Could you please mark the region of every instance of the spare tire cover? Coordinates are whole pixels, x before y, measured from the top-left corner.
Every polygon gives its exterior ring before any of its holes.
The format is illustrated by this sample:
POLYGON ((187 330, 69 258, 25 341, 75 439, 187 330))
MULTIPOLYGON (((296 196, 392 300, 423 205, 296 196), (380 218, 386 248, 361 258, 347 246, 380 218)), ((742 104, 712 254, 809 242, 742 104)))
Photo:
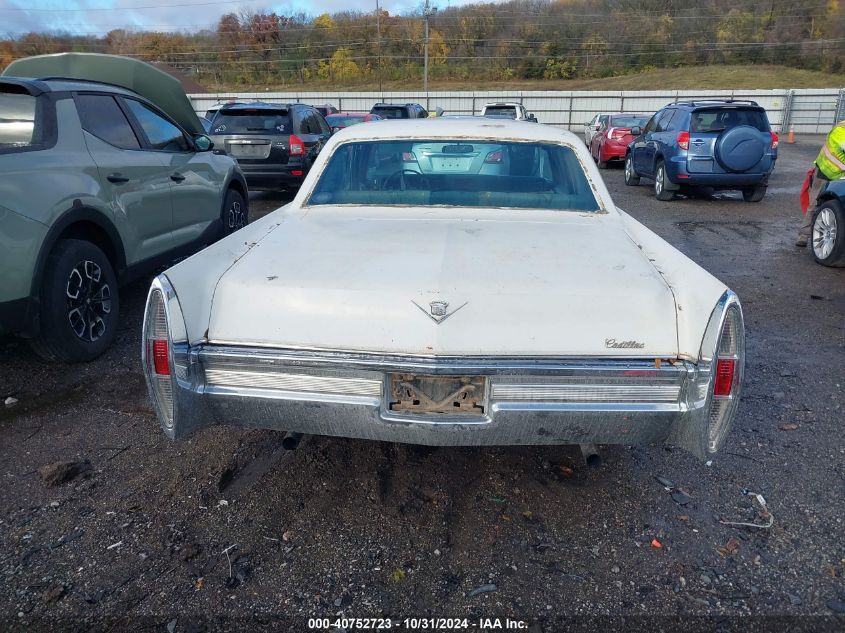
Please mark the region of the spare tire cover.
POLYGON ((741 125, 724 131, 717 140, 715 148, 715 156, 720 165, 728 171, 737 172, 747 171, 756 165, 763 157, 765 150, 762 134, 758 129, 747 125, 741 125))

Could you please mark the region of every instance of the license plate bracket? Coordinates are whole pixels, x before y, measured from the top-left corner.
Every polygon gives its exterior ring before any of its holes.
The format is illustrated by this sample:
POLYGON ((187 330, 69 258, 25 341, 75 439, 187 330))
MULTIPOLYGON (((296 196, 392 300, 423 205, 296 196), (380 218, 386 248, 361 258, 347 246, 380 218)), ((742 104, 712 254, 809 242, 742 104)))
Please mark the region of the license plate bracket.
POLYGON ((484 415, 486 411, 487 391, 487 382, 485 376, 437 376, 400 373, 391 373, 388 378, 389 386, 387 407, 390 411, 402 413, 412 413, 476 415, 484 415))

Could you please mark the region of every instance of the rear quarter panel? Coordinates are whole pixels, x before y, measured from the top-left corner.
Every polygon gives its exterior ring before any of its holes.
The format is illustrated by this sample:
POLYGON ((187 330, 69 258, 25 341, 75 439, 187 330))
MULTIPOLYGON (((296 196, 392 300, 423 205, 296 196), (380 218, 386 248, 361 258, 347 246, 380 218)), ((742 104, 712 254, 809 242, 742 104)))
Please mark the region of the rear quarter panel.
POLYGON ((698 358, 704 333, 712 312, 724 292, 728 289, 726 285, 622 210, 617 209, 628 234, 667 282, 675 298, 678 329, 678 343, 679 357, 695 362, 698 358))

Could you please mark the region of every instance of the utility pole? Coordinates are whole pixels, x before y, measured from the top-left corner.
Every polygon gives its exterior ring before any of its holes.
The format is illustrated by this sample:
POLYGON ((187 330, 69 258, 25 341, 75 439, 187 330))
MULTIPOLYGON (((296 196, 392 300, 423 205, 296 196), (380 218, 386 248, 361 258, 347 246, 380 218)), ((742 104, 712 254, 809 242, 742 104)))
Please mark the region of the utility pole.
POLYGON ((383 94, 382 64, 381 49, 380 24, 380 13, 379 0, 376 0, 377 33, 377 62, 378 66, 377 70, 379 85, 379 90, 380 94, 383 94))
POLYGON ((427 95, 428 91, 429 41, 429 21, 431 16, 436 13, 437 9, 430 7, 429 0, 425 0, 424 11, 423 9, 424 25, 424 91, 427 95))

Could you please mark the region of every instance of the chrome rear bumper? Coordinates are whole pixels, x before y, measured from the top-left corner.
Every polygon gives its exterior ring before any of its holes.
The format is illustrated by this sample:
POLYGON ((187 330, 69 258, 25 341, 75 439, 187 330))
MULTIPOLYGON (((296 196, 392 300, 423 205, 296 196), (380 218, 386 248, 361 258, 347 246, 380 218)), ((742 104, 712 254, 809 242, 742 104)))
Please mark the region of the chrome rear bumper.
POLYGON ((175 349, 174 412, 172 424, 162 426, 170 438, 184 437, 199 428, 217 423, 275 429, 302 433, 442 446, 478 445, 603 444, 641 444, 670 440, 703 458, 707 438, 709 369, 704 373, 693 363, 644 360, 423 357, 203 345, 175 349), (409 413, 393 411, 386 395, 391 373, 431 376, 485 376, 486 388, 484 414, 409 413))

